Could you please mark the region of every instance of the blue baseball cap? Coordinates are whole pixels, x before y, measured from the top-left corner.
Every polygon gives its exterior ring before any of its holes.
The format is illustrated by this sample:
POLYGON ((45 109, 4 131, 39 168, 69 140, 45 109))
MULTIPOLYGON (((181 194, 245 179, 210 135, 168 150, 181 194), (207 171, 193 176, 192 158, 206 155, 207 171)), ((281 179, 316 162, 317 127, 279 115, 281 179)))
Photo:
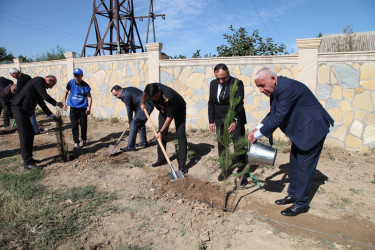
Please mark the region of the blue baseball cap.
POLYGON ((73 72, 73 74, 75 74, 79 75, 83 74, 83 71, 79 68, 75 68, 73 72))

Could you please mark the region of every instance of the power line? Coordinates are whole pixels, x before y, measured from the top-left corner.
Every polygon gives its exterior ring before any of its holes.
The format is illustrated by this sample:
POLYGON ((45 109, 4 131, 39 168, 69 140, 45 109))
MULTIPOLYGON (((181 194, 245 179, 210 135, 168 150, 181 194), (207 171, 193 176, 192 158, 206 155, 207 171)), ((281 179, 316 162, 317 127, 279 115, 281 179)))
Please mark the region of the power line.
MULTIPOLYGON (((232 15, 236 16, 238 15, 232 12, 232 11, 227 4, 226 4, 224 0, 221 0, 221 1, 225 7, 227 10, 228 8, 229 13, 230 11, 232 15)), ((235 20, 241 25, 239 26, 244 27, 244 26, 239 20, 235 20)))
POLYGON ((283 42, 283 40, 278 31, 278 29, 277 29, 272 17, 271 12, 270 13, 268 5, 266 1, 267 0, 264 0, 265 5, 269 16, 275 30, 282 44, 283 42))
POLYGON ((48 31, 36 28, 36 27, 25 25, 27 24, 21 24, 13 21, 5 20, 13 24, 13 23, 16 24, 20 25, 21 27, 26 26, 24 27, 29 27, 29 29, 36 30, 50 34, 54 34, 60 37, 66 37, 66 38, 78 40, 75 34, 67 32, 64 30, 60 30, 53 27, 42 24, 39 23, 32 20, 17 16, 0 10, 0 13, 2 13, 19 19, 23 21, 25 21, 25 23, 33 23, 39 26, 41 26, 45 27, 49 29, 48 31), (64 34, 69 35, 69 37, 56 33, 52 32, 55 31, 58 30, 64 34))
MULTIPOLYGON (((56 11, 56 10, 60 12, 74 17, 82 20, 86 22, 87 22, 87 20, 83 18, 81 17, 83 16, 78 16, 71 13, 73 12, 69 12, 62 9, 56 6, 51 5, 40 0, 34 0, 34 1, 39 3, 40 4, 45 6, 55 11, 56 11)), ((58 2, 59 4, 61 3, 59 2, 58 2)))
POLYGON ((271 36, 267 28, 260 15, 253 1, 254 0, 251 0, 251 2, 253 5, 256 11, 259 18, 263 24, 267 33, 268 33, 268 36, 271 37, 271 36))

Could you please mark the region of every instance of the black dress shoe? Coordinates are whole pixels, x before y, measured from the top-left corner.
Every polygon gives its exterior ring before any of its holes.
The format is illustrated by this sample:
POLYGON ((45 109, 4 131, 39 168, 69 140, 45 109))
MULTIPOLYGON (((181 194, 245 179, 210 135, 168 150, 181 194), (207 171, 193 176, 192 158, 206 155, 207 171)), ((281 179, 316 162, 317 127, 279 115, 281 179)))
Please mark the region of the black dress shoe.
POLYGON ((295 199, 290 196, 286 196, 284 199, 280 199, 275 201, 276 204, 279 205, 285 205, 294 203, 295 199))
POLYGON ((37 166, 34 164, 28 164, 30 165, 25 165, 24 168, 26 170, 41 170, 42 168, 37 166))
POLYGON ((305 213, 308 212, 309 209, 308 205, 307 207, 299 207, 298 205, 294 204, 294 205, 282 211, 281 212, 282 215, 287 216, 295 216, 301 213, 305 213))
POLYGON ((135 148, 123 147, 125 148, 120 148, 121 151, 125 152, 136 151, 136 149, 135 148))
POLYGON ((224 176, 221 172, 218 177, 218 181, 220 182, 228 178, 228 176, 224 176))
POLYGON ((179 172, 180 170, 183 174, 187 174, 187 172, 188 172, 186 167, 179 167, 179 172))
POLYGON ((145 148, 149 146, 147 142, 141 142, 143 143, 138 143, 137 142, 136 147, 144 147, 145 148))
POLYGON ((166 160, 157 160, 153 165, 152 163, 152 167, 158 167, 165 164, 166 162, 166 160))
POLYGON ((241 181, 240 186, 246 186, 248 183, 247 177, 244 176, 241 181))

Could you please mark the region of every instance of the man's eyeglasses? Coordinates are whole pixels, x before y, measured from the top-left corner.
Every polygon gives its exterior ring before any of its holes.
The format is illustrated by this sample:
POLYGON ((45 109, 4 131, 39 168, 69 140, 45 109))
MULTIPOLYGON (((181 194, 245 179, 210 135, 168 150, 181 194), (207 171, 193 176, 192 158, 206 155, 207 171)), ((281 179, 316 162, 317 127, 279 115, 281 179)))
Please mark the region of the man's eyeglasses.
POLYGON ((74 74, 74 77, 80 77, 82 75, 78 74, 74 74))

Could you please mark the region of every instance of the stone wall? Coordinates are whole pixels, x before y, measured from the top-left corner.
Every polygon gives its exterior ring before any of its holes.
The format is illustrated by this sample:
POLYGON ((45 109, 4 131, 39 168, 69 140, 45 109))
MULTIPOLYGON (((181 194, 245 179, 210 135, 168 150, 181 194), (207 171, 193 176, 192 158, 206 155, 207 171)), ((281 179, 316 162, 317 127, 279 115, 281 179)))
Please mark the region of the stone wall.
MULTIPOLYGON (((73 77, 72 72, 74 68, 79 67, 84 71, 84 80, 92 87, 93 104, 92 115, 101 118, 108 118, 113 117, 126 118, 126 110, 123 103, 112 96, 110 92, 111 87, 116 84, 123 86, 134 86, 143 90, 146 84, 152 82, 160 82, 177 90, 185 99, 187 103, 187 128, 208 128, 207 104, 209 93, 209 84, 214 78, 213 69, 216 64, 223 63, 228 65, 231 75, 240 79, 244 82, 245 90, 245 108, 248 122, 246 128, 251 129, 259 123, 269 110, 269 98, 261 94, 255 86, 253 79, 256 72, 262 67, 266 66, 271 68, 278 74, 301 81, 309 87, 335 120, 335 124, 327 138, 327 143, 348 149, 364 151, 375 148, 375 51, 367 52, 334 53, 328 54, 318 53, 320 39, 297 39, 298 53, 282 56, 231 57, 227 58, 182 59, 170 60, 161 58, 162 43, 146 44, 147 53, 80 58, 75 58, 75 53, 65 53, 66 60, 32 63, 23 63, 16 60, 14 64, 0 65, 0 76, 11 78, 8 72, 10 67, 16 67, 33 77, 51 74, 56 75, 58 83, 50 92, 51 96, 60 101, 65 89, 66 83, 73 77)), ((277 130, 274 138, 286 139, 282 132, 277 130)), ((156 120, 157 112, 153 112, 152 119, 156 120)))
POLYGON ((318 67, 318 78, 316 95, 335 121, 335 126, 329 135, 329 142, 344 148, 366 151, 370 148, 375 148, 375 52, 366 52, 364 53, 343 53, 319 54, 318 67))

